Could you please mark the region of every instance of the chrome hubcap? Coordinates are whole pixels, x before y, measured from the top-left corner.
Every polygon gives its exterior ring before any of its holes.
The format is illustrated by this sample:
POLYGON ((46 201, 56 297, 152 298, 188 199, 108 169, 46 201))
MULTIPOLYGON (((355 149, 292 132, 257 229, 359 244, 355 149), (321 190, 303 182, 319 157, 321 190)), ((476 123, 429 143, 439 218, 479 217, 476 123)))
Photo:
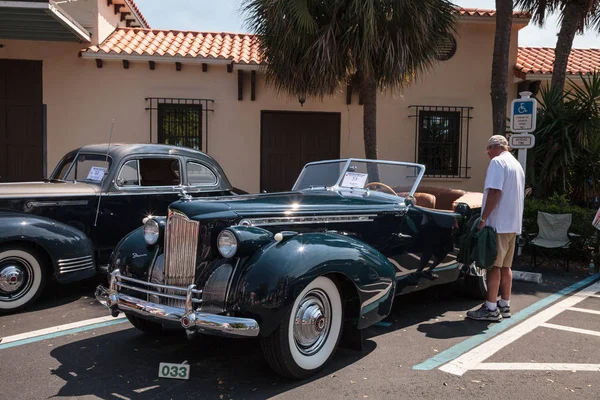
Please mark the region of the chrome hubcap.
POLYGON ((319 351, 325 342, 329 333, 331 322, 331 307, 329 299, 323 291, 316 289, 307 293, 301 301, 295 314, 294 327, 294 337, 296 346, 300 352, 306 355, 312 355, 319 351))
POLYGON ((11 258, 13 257, 0 261, 0 301, 9 301, 18 299, 28 291, 32 284, 32 281, 33 269, 27 261, 20 258, 11 258))

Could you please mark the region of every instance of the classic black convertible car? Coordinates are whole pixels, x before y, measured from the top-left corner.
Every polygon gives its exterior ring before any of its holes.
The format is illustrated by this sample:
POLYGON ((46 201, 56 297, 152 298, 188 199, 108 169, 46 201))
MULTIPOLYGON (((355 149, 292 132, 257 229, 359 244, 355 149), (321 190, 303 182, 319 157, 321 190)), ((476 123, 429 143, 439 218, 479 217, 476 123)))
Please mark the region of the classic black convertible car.
POLYGON ((113 317, 123 311, 134 326, 148 333, 159 333, 168 324, 184 328, 189 336, 199 333, 259 338, 266 359, 274 370, 287 377, 304 378, 324 366, 342 339, 348 343, 356 343, 361 330, 380 321, 390 313, 394 296, 466 277, 469 289, 480 296, 485 295, 485 279, 477 269, 457 262, 457 240, 468 218, 481 209, 481 194, 454 190, 432 189, 427 193, 418 185, 426 169, 422 165, 387 161, 345 159, 306 164, 291 192, 196 200, 183 199, 170 205, 167 216, 155 216, 122 240, 111 256, 109 288, 97 287, 96 298, 111 309, 113 317))
POLYGON ((29 305, 39 296, 47 279, 52 277, 62 284, 92 277, 96 272, 97 266, 106 268, 112 251, 121 238, 140 225, 143 218, 156 213, 165 214, 169 205, 181 196, 217 196, 234 194, 232 187, 218 163, 205 153, 182 147, 147 144, 86 145, 70 152, 59 162, 49 179, 40 182, 8 183, 0 184, 0 281, 0 311, 13 310, 29 305))

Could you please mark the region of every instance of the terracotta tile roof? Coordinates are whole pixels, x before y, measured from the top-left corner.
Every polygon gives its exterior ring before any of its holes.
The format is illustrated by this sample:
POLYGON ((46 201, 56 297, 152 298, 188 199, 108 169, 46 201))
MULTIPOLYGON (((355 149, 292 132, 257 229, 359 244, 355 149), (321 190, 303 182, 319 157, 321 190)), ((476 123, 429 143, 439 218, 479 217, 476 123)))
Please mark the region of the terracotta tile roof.
MULTIPOLYGON (((220 33, 168 30, 158 30, 135 28, 118 28, 100 45, 90 47, 81 52, 87 57, 107 55, 115 55, 139 57, 149 56, 180 57, 192 59, 197 58, 205 58, 219 60, 228 60, 242 64, 259 64, 263 61, 256 36, 249 34, 220 33)), ((458 15, 465 16, 487 18, 495 18, 495 10, 489 10, 462 8, 457 8, 458 15)), ((126 0, 136 11, 143 18, 132 0, 126 0)), ((525 17, 525 13, 515 13, 515 17, 525 17)))
MULTIPOLYGON (((516 71, 522 74, 552 74, 554 59, 554 48, 536 47, 520 47, 515 67, 516 71)), ((600 71, 600 49, 572 49, 567 66, 567 74, 589 74, 596 70, 600 71)))
POLYGON ((150 28, 150 26, 137 6, 134 0, 125 0, 125 3, 132 8, 134 12, 139 18, 143 24, 146 28, 150 28))
POLYGON ((246 34, 218 33, 199 32, 168 30, 157 30, 133 28, 117 28, 104 42, 97 46, 92 46, 85 50, 83 54, 104 54, 142 56, 154 56, 196 58, 205 58, 219 60, 227 60, 243 64, 261 64, 262 58, 255 36, 246 34))
MULTIPOLYGON (((457 8, 457 12, 458 12, 460 16, 482 17, 487 18, 495 18, 496 14, 496 10, 490 9, 465 8, 464 8, 457 8)), ((513 13, 513 18, 527 18, 527 19, 531 18, 531 14, 527 12, 517 11, 513 13)))

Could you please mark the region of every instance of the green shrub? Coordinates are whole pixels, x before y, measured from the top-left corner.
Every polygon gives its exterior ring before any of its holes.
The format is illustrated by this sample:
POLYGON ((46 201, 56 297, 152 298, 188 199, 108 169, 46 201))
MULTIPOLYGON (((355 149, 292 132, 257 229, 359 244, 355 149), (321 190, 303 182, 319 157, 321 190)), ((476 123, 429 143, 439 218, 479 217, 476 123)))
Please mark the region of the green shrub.
POLYGON ((572 223, 569 232, 581 235, 581 238, 574 240, 571 246, 571 259, 575 260, 588 261, 594 257, 597 257, 598 247, 597 243, 598 237, 598 230, 592 226, 593 219, 597 210, 580 207, 570 204, 566 196, 555 196, 542 200, 530 198, 525 199, 525 204, 523 220, 523 225, 524 233, 538 233, 537 218, 537 212, 540 211, 555 214, 561 214, 568 213, 572 214, 572 223))

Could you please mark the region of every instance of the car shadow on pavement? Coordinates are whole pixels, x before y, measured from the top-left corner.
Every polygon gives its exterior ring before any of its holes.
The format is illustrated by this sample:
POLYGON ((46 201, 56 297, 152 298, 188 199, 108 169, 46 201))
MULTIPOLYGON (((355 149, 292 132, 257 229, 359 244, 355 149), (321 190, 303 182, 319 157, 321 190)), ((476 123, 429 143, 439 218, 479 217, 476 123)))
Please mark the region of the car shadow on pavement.
MULTIPOLYGON (((49 282, 36 302, 24 309, 15 311, 6 311, 0 312, 0 316, 9 315, 13 315, 36 312, 55 308, 80 301, 87 301, 89 304, 94 298, 95 288, 101 283, 105 284, 105 280, 100 277, 94 277, 86 280, 67 284, 59 284, 55 282, 49 282)), ((95 305, 100 306, 100 303, 93 301, 95 305)))
POLYGON ((318 374, 306 380, 298 381, 282 378, 270 369, 262 357, 258 339, 230 339, 211 336, 202 336, 190 341, 182 334, 157 337, 146 335, 132 328, 73 342, 53 349, 50 353, 61 365, 50 372, 66 382, 55 397, 94 396, 105 399, 118 397, 131 399, 178 398, 194 397, 224 399, 234 398, 265 398, 274 396, 332 374, 354 363, 371 353, 377 347, 374 341, 366 340, 362 352, 339 349, 329 364, 318 374), (158 378, 159 362, 181 363, 185 361, 191 366, 189 381, 158 378))

